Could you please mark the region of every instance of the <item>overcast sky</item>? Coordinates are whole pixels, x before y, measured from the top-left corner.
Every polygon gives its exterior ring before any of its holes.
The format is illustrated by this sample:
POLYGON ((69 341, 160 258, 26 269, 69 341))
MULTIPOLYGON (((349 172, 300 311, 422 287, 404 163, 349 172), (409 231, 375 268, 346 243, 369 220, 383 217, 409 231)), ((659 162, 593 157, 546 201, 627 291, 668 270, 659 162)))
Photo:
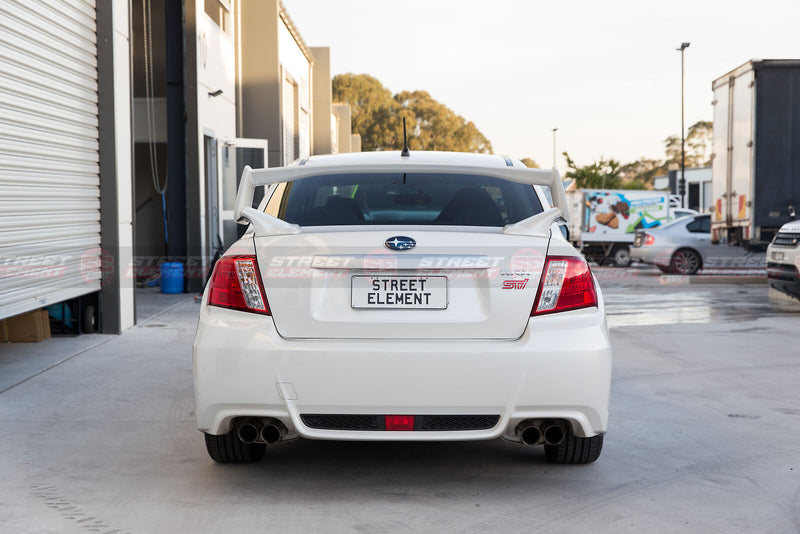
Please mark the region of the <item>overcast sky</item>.
MULTIPOLYGON (((533 158, 543 166, 553 165, 552 129, 557 127, 557 152, 567 151, 580 163, 588 163, 602 156, 628 162, 642 157, 663 158, 663 138, 680 134, 680 52, 675 50, 683 40, 692 43, 686 51, 686 127, 699 120, 712 120, 712 81, 752 58, 800 58, 800 0, 676 0, 655 2, 650 0, 527 0, 405 0, 400 2, 379 0, 282 0, 308 46, 331 46, 332 74, 351 72, 372 74, 394 93, 404 90, 423 90, 472 122, 491 140, 495 153, 533 158)), ((565 169, 564 159, 559 156, 558 167, 565 169)))

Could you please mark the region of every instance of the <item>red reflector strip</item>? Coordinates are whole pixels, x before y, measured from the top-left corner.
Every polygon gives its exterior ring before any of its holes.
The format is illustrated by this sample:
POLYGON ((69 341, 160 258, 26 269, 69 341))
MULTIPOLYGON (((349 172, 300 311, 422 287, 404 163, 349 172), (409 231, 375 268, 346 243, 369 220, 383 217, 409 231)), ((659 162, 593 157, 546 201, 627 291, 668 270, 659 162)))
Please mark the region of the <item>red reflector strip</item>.
POLYGON ((414 429, 415 416, 401 415, 385 415, 385 427, 387 431, 413 431, 414 429))

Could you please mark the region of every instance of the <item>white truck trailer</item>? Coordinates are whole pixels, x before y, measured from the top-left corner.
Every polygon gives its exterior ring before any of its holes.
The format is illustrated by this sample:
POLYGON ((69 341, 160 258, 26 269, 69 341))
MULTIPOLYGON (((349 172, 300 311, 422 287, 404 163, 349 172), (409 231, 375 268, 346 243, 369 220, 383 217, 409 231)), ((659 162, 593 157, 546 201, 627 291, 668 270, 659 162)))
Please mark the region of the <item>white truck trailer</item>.
POLYGON ((712 242, 741 246, 749 250, 764 250, 782 225, 794 219, 796 210, 800 209, 800 60, 752 60, 713 81, 712 85, 714 110, 712 178, 712 242))

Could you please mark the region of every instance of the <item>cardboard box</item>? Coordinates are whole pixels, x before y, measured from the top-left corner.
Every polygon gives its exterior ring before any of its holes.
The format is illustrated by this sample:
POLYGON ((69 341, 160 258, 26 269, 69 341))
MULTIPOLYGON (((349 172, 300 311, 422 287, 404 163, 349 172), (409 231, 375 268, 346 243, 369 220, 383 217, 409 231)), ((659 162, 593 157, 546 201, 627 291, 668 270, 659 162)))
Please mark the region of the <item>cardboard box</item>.
POLYGON ((0 333, 3 342, 37 342, 51 337, 49 320, 49 316, 46 310, 40 309, 5 319, 0 322, 0 333))
POLYGON ((52 337, 50 325, 50 318, 47 309, 40 309, 39 312, 42 318, 45 339, 49 339, 52 337))

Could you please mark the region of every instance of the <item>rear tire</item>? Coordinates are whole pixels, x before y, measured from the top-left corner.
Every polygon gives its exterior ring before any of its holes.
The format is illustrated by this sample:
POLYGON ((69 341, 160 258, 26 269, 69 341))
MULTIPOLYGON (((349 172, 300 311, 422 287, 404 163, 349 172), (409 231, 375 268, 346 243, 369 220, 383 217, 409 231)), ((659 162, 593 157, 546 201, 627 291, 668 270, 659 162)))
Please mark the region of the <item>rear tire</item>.
POLYGON ((205 442, 208 453, 213 460, 218 463, 251 463, 256 462, 262 459, 265 453, 266 445, 257 443, 246 444, 241 441, 232 431, 227 434, 221 435, 214 435, 205 433, 205 442))
POLYGON ((586 464, 591 463, 597 460, 601 454, 604 435, 598 435, 587 438, 575 437, 570 430, 562 443, 558 445, 544 445, 547 460, 553 463, 568 464, 586 464))
POLYGON ((84 308, 83 312, 82 325, 83 333, 88 334, 95 333, 97 328, 97 323, 95 307, 90 305, 84 308))
POLYGON ((671 256, 670 269, 674 274, 689 275, 694 275, 702 266, 702 260, 699 254, 693 250, 689 249, 680 249, 671 256))
POLYGON ((630 266, 631 262, 632 262, 629 248, 626 246, 620 246, 622 247, 615 248, 612 253, 613 265, 617 267, 621 267, 624 268, 630 266))

